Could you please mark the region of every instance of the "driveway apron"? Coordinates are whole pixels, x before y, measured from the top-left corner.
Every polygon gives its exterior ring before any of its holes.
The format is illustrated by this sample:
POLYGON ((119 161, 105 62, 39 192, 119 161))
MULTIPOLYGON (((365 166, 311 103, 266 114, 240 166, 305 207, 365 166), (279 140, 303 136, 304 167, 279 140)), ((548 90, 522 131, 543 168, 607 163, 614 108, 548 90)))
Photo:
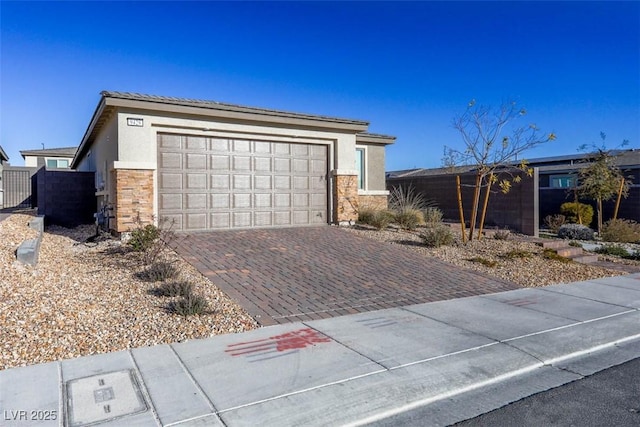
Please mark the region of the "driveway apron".
POLYGON ((174 242, 174 247, 180 255, 244 308, 263 326, 324 318, 356 313, 517 289, 518 285, 446 263, 431 257, 422 256, 406 248, 361 237, 332 226, 222 231, 202 233, 180 234, 174 242))

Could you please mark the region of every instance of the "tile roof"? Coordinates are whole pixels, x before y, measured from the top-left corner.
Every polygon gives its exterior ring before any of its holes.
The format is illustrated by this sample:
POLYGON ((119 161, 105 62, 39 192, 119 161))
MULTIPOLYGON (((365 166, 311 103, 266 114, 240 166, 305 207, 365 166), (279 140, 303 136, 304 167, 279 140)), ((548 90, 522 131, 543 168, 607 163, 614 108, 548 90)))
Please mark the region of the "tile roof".
POLYGON ((63 157, 74 157, 78 147, 74 146, 75 147, 63 147, 47 149, 21 150, 20 152, 23 158, 26 156, 40 156, 63 157))

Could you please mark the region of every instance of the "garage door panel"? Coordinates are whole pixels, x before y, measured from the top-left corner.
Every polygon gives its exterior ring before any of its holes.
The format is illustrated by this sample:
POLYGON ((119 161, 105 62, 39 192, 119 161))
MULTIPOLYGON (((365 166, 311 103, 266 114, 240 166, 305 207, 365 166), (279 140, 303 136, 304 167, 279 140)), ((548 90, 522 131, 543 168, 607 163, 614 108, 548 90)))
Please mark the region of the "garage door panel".
POLYGON ((183 217, 182 213, 165 213, 160 218, 161 221, 166 221, 166 224, 171 226, 173 230, 183 230, 183 217))
POLYGON ((210 189, 217 191, 226 191, 230 190, 230 186, 231 176, 229 175, 211 175, 210 180, 210 189))
POLYGON ((188 230, 200 230, 207 229, 207 213, 184 213, 185 221, 184 228, 188 230))
POLYGON ((166 169, 176 169, 180 170, 183 168, 182 159, 182 155, 179 153, 162 153, 159 157, 159 167, 166 169))
POLYGON ((185 147, 188 150, 195 150, 204 151, 207 149, 207 145, 206 138, 202 137, 196 137, 190 136, 186 138, 186 142, 185 147))
POLYGON ((210 205, 211 209, 228 209, 231 207, 230 200, 231 195, 227 193, 214 193, 210 195, 210 201, 211 201, 210 205))
POLYGON ((194 209, 203 210, 207 209, 207 193, 200 194, 202 193, 189 193, 185 195, 185 201, 184 206, 185 204, 186 209, 194 209))
POLYGON ((199 174, 193 173, 187 173, 186 176, 186 188, 191 189, 207 189, 207 175, 203 173, 199 174))
POLYGON ((327 222, 328 206, 328 186, 327 179, 328 151, 326 145, 319 145, 168 135, 159 135, 158 205, 160 217, 169 216, 177 220, 176 230, 197 230, 323 224, 327 222))
POLYGON ((219 213, 210 213, 210 228, 219 229, 227 229, 231 227, 230 215, 231 216, 230 212, 223 212, 219 213))
POLYGON ((207 170, 207 156, 204 154, 197 154, 190 153, 186 154, 186 160, 185 165, 187 169, 192 170, 196 169, 207 170))
POLYGON ((252 219, 252 212, 232 212, 232 219, 233 223, 232 224, 234 228, 247 228, 252 226, 251 217, 252 219))

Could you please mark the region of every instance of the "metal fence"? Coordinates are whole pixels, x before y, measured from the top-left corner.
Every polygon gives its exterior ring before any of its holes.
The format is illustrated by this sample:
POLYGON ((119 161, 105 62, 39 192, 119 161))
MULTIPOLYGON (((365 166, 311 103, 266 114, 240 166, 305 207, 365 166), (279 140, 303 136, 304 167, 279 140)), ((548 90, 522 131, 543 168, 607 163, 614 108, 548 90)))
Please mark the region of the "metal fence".
POLYGON ((31 177, 37 170, 37 168, 15 167, 5 166, 2 172, 3 191, 4 195, 3 200, 3 208, 32 208, 32 182, 31 177))

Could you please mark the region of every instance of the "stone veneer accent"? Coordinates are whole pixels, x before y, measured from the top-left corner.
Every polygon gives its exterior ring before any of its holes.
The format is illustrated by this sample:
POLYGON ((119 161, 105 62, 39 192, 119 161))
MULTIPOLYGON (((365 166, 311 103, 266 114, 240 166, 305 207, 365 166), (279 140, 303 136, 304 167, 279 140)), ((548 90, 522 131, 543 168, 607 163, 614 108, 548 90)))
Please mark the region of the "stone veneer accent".
POLYGON ((358 217, 358 200, 357 175, 338 175, 334 177, 334 187, 333 191, 334 197, 334 218, 337 223, 342 224, 342 223, 355 222, 358 217))
POLYGON ((366 208, 376 210, 383 210, 388 208, 388 196, 384 195, 358 195, 358 203, 360 208, 366 208))
POLYGON ((153 198, 154 194, 153 179, 154 170, 143 170, 117 169, 113 171, 115 184, 115 202, 116 230, 118 233, 130 231, 137 225, 138 215, 142 224, 153 224, 154 219, 153 210, 153 198))

